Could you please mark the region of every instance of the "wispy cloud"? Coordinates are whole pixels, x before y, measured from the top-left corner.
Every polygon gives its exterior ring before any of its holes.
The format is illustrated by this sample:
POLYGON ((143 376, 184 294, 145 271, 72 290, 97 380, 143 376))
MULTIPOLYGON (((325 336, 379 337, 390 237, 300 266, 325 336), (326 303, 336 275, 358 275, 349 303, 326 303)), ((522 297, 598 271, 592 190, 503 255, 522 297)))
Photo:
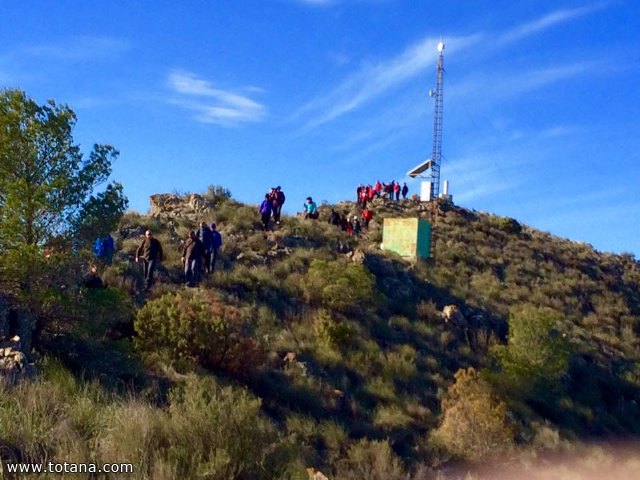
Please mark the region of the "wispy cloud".
MULTIPOLYGON (((436 49, 438 38, 427 37, 408 47, 397 56, 365 64, 348 76, 333 89, 318 96, 307 103, 296 113, 295 118, 308 117, 306 124, 307 129, 314 128, 334 120, 350 112, 354 111, 434 66, 437 58, 436 49)), ((446 40, 448 56, 460 50, 466 50, 477 45, 487 37, 493 39, 484 48, 485 53, 496 50, 603 8, 607 4, 599 3, 590 6, 572 9, 557 10, 536 19, 515 26, 509 30, 491 35, 480 32, 466 36, 448 37, 446 40)), ((491 82, 494 91, 513 96, 583 72, 590 68, 596 68, 594 63, 575 63, 570 65, 566 65, 522 72, 518 78, 513 77, 507 82, 507 77, 502 77, 503 83, 500 88, 491 82)), ((489 84, 476 77, 465 88, 476 90, 480 84, 489 84)), ((305 0, 309 2, 328 3, 328 0, 305 0)))
MULTIPOLYGON (((352 74, 333 90, 309 102, 299 110, 298 115, 309 114, 314 117, 306 125, 311 128, 319 126, 358 108, 384 93, 421 73, 427 68, 434 65, 437 58, 436 49, 439 39, 432 37, 428 37, 409 47, 396 57, 365 65, 352 74)), ((449 48, 450 53, 479 41, 479 36, 475 35, 467 37, 454 38, 448 43, 453 47, 449 48)))
POLYGON ((495 40, 496 45, 500 46, 517 42, 527 37, 561 24, 589 14, 601 9, 606 5, 605 2, 593 5, 571 9, 564 9, 555 11, 534 20, 519 25, 497 36, 495 40))
MULTIPOLYGON (((475 104, 493 104, 497 101, 506 101, 542 88, 557 82, 581 75, 605 72, 606 63, 600 60, 577 62, 566 64, 527 69, 519 71, 495 71, 488 73, 476 73, 466 78, 462 82, 451 85, 447 92, 448 99, 460 101, 467 99, 473 99, 475 104), (492 88, 482 88, 488 85, 492 88)), ((447 78, 447 83, 452 79, 447 78)))
POLYGON ((260 121, 265 115, 265 106, 241 94, 227 90, 216 88, 208 81, 200 78, 193 73, 182 71, 172 71, 168 77, 168 84, 170 88, 178 97, 171 99, 171 103, 196 112, 195 119, 203 123, 211 123, 225 126, 236 125, 240 123, 260 121))
POLYGON ((569 136, 581 131, 582 130, 580 127, 572 125, 557 125, 546 129, 540 132, 540 136, 543 138, 556 138, 569 136))
POLYGON ((87 36, 76 36, 62 41, 51 43, 26 46, 21 47, 12 53, 14 57, 30 56, 33 57, 53 59, 59 61, 86 61, 108 59, 116 58, 125 52, 130 49, 130 45, 126 40, 107 37, 87 36))

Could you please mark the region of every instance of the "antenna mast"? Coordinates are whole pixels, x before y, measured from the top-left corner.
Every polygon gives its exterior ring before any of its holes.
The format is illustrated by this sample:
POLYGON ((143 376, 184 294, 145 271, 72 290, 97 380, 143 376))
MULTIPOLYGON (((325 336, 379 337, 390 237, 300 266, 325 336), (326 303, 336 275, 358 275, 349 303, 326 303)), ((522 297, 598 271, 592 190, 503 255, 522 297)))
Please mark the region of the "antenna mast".
POLYGON ((433 131, 433 146, 431 160, 432 160, 431 173, 431 199, 437 199, 439 195, 440 179, 440 171, 442 147, 442 130, 443 108, 443 51, 445 46, 441 38, 438 47, 439 52, 437 70, 437 82, 435 90, 430 92, 435 99, 433 131))

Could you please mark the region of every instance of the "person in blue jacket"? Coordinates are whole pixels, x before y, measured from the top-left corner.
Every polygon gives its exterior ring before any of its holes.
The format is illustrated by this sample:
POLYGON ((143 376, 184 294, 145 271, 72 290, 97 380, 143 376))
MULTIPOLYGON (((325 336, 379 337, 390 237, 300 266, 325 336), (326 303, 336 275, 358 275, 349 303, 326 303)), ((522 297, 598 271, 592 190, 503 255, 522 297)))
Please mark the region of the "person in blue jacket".
POLYGON ((263 225, 263 230, 268 230, 269 225, 271 216, 273 209, 273 205, 270 199, 269 194, 265 194, 264 200, 263 201, 259 208, 259 212, 261 216, 261 220, 263 225))
POLYGON ((102 261, 107 265, 111 265, 115 251, 115 247, 113 237, 109 234, 105 235, 107 236, 97 238, 95 241, 93 246, 94 256, 98 259, 102 261))

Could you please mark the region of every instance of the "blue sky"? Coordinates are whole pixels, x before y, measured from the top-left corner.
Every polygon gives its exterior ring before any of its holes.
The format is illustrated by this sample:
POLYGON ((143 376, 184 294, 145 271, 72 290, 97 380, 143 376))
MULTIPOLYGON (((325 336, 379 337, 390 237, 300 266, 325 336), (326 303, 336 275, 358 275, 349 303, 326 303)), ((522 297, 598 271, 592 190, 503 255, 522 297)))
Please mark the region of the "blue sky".
MULTIPOLYGON (((306 195, 332 202, 353 197, 357 183, 405 179, 405 172, 431 155, 433 104, 427 92, 434 87, 438 38, 445 41, 444 114, 442 179, 449 179, 454 201, 462 206, 509 216, 554 234, 590 243, 600 250, 640 254, 640 2, 635 0, 587 1, 497 1, 340 0, 92 1, 3 0, 0 34, 0 85, 21 88, 41 103, 49 98, 70 105, 78 115, 75 139, 88 151, 93 142, 114 144, 121 152, 112 177, 123 183, 133 208, 146 212, 151 193, 205 191, 208 184, 223 184, 241 201, 257 203, 268 188, 280 184, 287 195, 286 211, 299 210, 306 195)), ((408 181, 413 194, 419 190, 418 182, 408 181)))

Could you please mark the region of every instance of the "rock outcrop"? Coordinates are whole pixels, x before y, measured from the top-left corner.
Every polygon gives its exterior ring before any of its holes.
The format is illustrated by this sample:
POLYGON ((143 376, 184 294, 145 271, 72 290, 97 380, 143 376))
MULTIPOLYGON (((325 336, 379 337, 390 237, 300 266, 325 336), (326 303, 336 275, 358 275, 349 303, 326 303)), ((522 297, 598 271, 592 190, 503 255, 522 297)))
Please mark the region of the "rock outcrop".
POLYGON ((7 341, 0 342, 0 380, 12 384, 19 380, 33 376, 36 371, 34 365, 29 363, 27 357, 21 349, 21 344, 20 337, 15 336, 7 341))
POLYGON ((168 193, 166 194, 157 194, 150 196, 150 210, 149 215, 152 217, 169 218, 182 217, 191 219, 211 210, 213 206, 213 201, 199 194, 188 194, 183 196, 168 193))

